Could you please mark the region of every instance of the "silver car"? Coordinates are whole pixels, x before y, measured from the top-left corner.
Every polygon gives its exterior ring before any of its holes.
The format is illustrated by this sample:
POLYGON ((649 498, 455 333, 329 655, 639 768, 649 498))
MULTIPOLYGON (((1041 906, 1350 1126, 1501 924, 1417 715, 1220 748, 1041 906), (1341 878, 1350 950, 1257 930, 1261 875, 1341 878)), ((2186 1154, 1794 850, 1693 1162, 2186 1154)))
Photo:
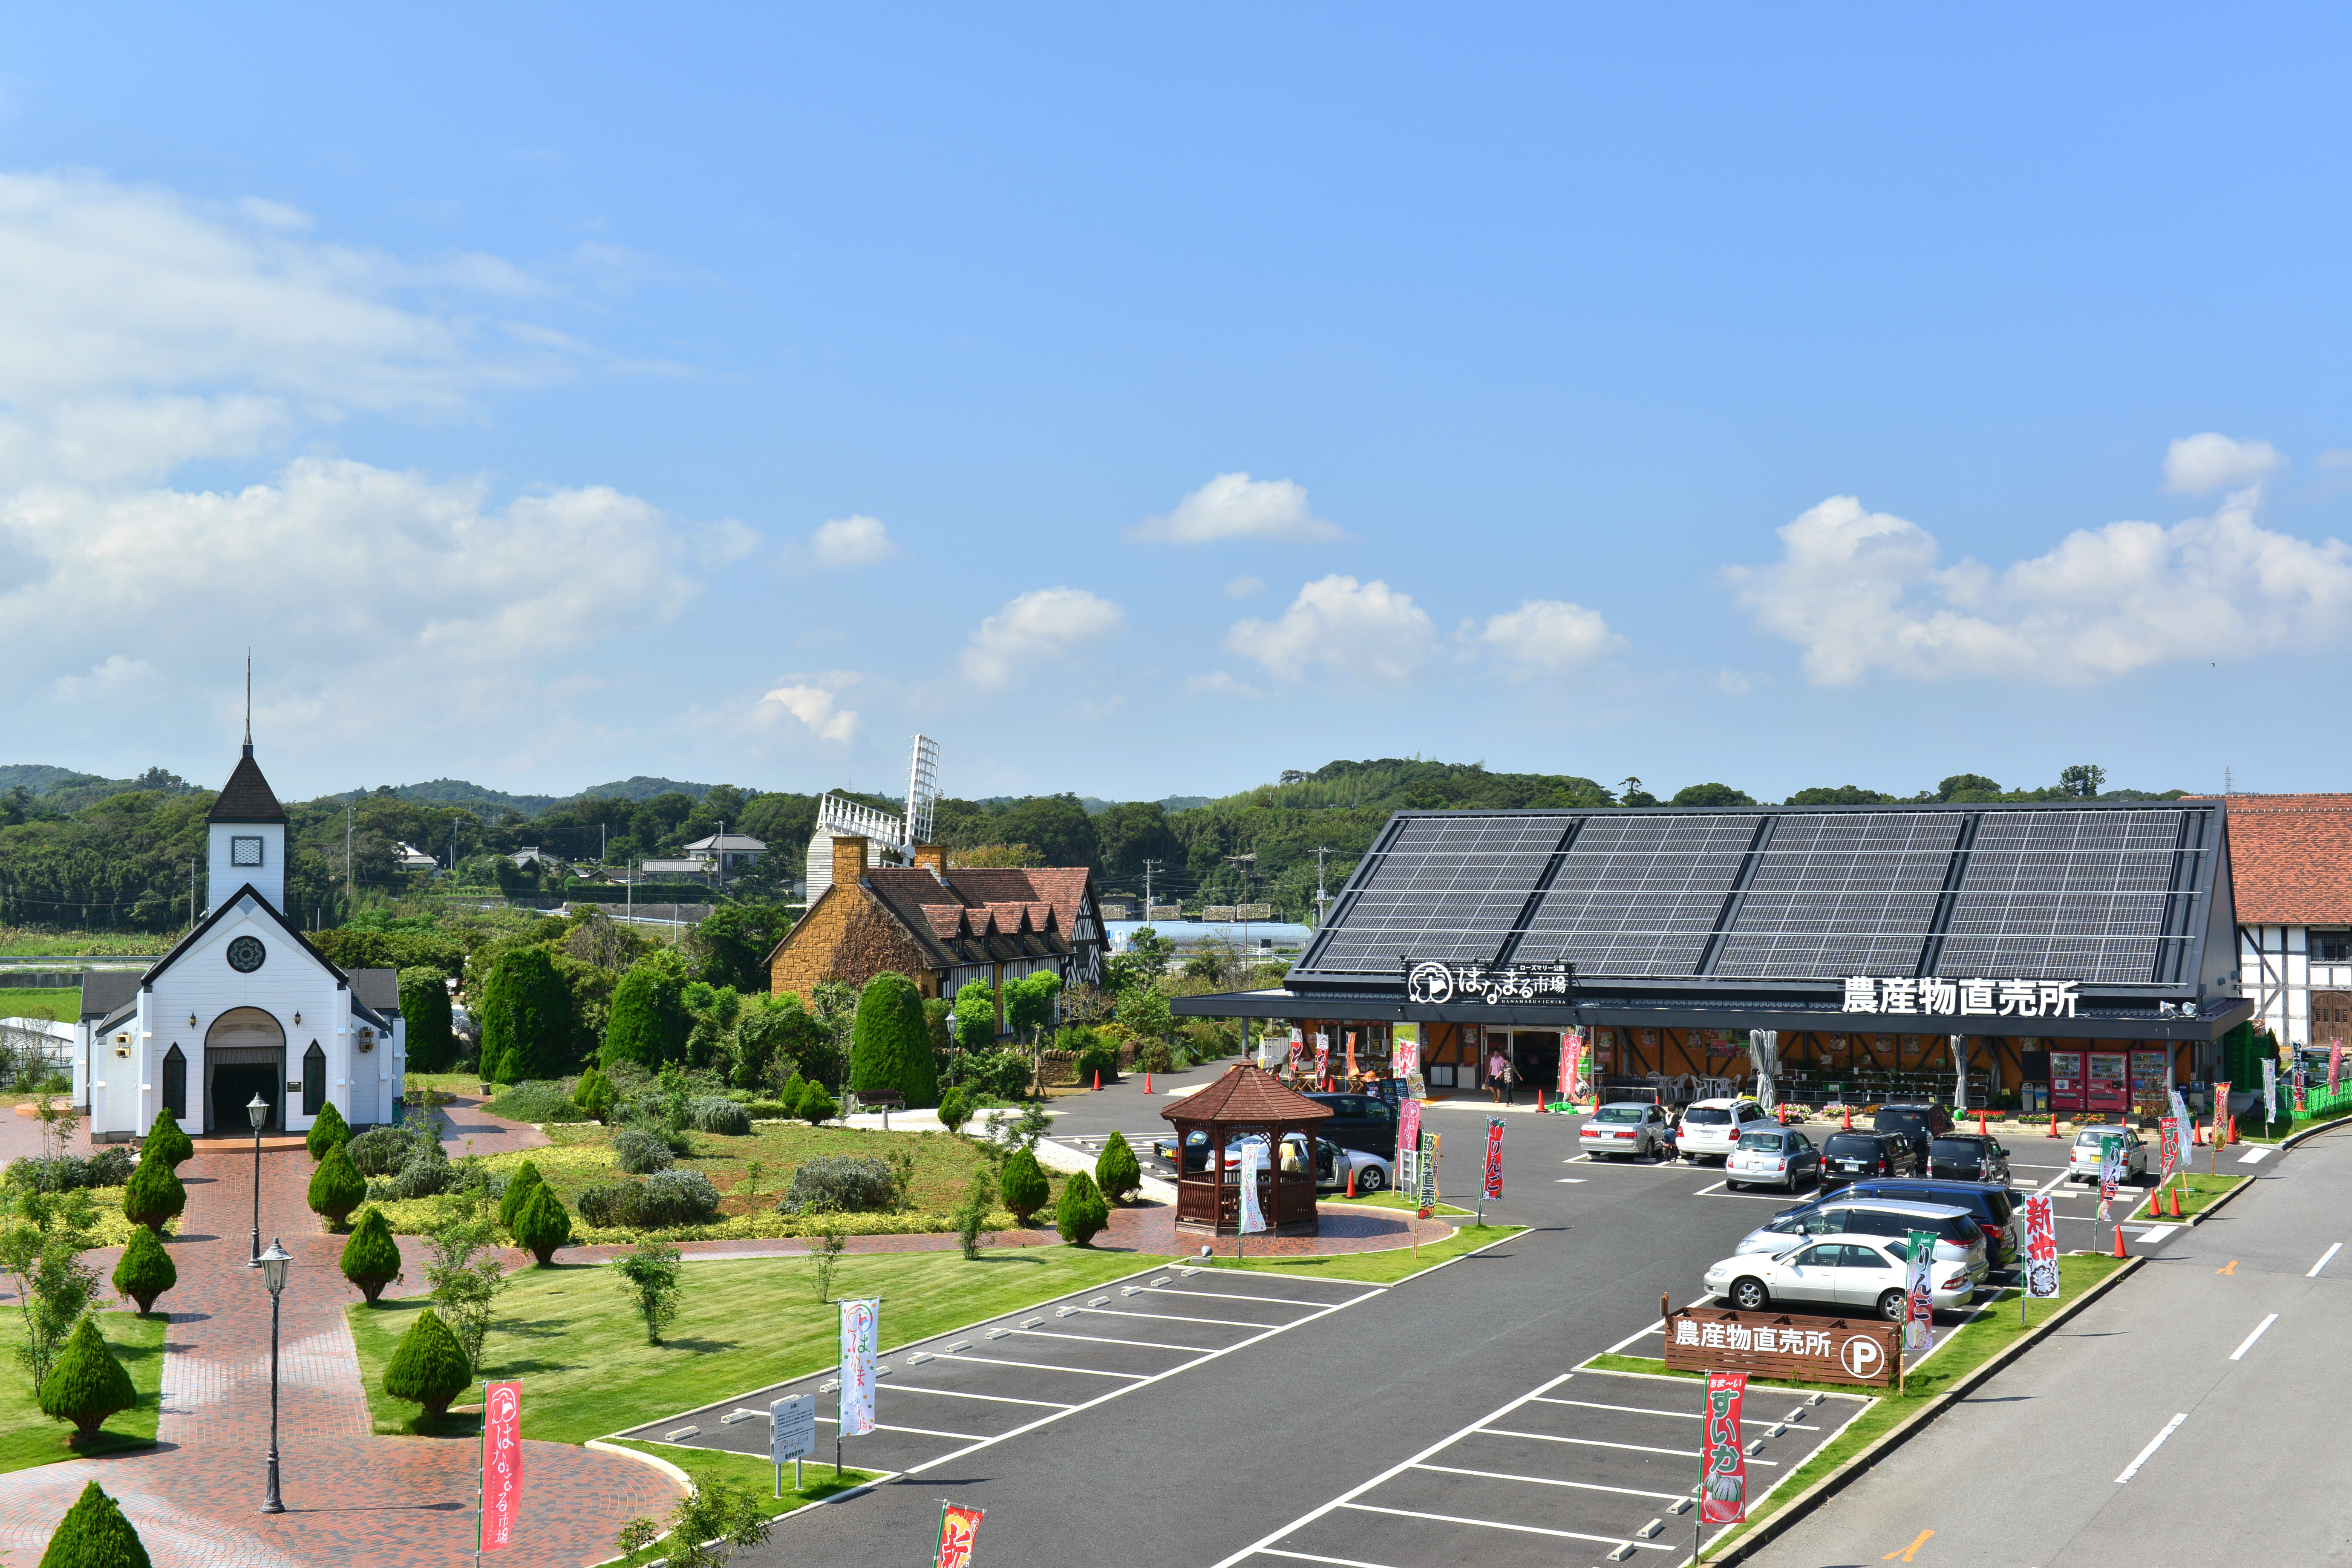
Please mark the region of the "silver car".
POLYGON ((2128 1185, 2134 1179, 2145 1176, 2148 1171, 2149 1145, 2133 1130, 2121 1125, 2084 1127, 2076 1132, 2070 1152, 2068 1178, 2091 1184, 2100 1181, 2104 1158, 2103 1140, 2120 1137, 2124 1143, 2125 1181, 2128 1185))
POLYGON ((1601 1106, 1579 1131, 1580 1148, 1588 1154, 1661 1159, 1670 1153, 1671 1124, 1664 1110, 1649 1102, 1617 1102, 1601 1106))
POLYGON ((1978 1221, 1964 1209, 1948 1205, 1885 1199, 1847 1197, 1834 1195, 1778 1217, 1743 1237, 1735 1252, 1780 1254, 1817 1238, 1847 1236, 1901 1238, 1916 1228, 1937 1233, 1936 1258, 1960 1266, 1971 1283, 1981 1283, 1988 1270, 1986 1238, 1978 1221))

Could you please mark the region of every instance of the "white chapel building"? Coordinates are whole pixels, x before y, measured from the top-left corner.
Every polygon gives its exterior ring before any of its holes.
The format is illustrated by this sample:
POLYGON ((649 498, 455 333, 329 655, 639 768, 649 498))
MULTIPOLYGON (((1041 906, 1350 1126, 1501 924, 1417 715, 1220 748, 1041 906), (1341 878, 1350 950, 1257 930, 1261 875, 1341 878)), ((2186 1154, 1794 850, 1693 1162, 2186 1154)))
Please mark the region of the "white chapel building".
POLYGON ((84 977, 81 1048, 75 1065, 74 1102, 87 1109, 93 1141, 116 1142, 145 1134, 166 1107, 186 1132, 250 1133, 247 1107, 257 1093, 272 1108, 266 1126, 283 1132, 305 1131, 330 1102, 354 1129, 391 1122, 404 1089, 405 1035, 394 970, 343 971, 318 952, 283 911, 288 847, 286 814, 256 763, 249 734, 241 759, 208 816, 208 910, 184 940, 145 973, 92 971, 84 977))

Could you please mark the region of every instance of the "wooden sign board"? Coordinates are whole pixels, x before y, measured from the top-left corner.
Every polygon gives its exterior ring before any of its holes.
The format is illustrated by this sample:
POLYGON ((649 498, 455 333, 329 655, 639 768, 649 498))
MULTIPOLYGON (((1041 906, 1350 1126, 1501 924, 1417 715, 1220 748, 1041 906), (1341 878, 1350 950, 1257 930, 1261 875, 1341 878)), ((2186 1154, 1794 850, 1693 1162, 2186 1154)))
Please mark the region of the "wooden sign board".
POLYGON ((1880 1385, 1892 1384, 1898 1363, 1897 1326, 1881 1320, 1829 1319, 1706 1308, 1683 1308, 1667 1314, 1664 1361, 1671 1371, 1737 1371, 1769 1379, 1880 1385))

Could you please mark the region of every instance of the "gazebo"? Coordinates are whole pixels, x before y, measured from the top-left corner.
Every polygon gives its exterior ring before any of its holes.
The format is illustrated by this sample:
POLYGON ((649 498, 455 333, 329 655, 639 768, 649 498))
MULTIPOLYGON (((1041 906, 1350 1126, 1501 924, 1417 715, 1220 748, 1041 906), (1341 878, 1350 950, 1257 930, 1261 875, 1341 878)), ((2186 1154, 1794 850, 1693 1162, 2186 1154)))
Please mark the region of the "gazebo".
POLYGON ((1208 1236, 1238 1236, 1241 1219, 1240 1160, 1228 1168, 1224 1151, 1248 1135, 1264 1135, 1268 1148, 1268 1168, 1259 1177, 1260 1207, 1272 1235, 1313 1236, 1318 1233, 1313 1154, 1315 1127, 1334 1113, 1328 1107, 1292 1090, 1259 1067, 1242 1063, 1195 1093, 1171 1102, 1160 1113, 1175 1126, 1178 1198, 1175 1221, 1177 1230, 1208 1236), (1307 1155, 1305 1171, 1285 1172, 1279 1168, 1282 1141, 1293 1132, 1306 1136, 1307 1155), (1206 1134, 1206 1159, 1200 1173, 1186 1169, 1186 1135, 1197 1129, 1206 1134))

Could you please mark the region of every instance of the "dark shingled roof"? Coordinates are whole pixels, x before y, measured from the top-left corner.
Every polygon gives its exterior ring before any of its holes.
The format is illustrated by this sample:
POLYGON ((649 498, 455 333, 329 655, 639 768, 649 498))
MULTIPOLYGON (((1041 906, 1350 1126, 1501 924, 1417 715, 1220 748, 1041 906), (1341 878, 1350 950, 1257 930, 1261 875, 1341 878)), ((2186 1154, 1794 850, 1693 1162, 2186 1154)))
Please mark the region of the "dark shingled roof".
POLYGON ((354 969, 347 972, 353 997, 362 1005, 382 1014, 388 1015, 399 1012, 398 976, 394 969, 354 969))
POLYGON ((125 1004, 135 998, 141 984, 141 973, 133 970, 91 970, 83 972, 80 1016, 84 1021, 109 1016, 125 1004))
POLYGON ((249 745, 207 816, 208 823, 287 823, 287 815, 256 763, 249 745))
POLYGON ((1330 1107, 1290 1089, 1265 1069, 1249 1064, 1239 1064, 1197 1092, 1174 1100, 1163 1108, 1161 1116, 1176 1123, 1294 1123, 1318 1121, 1336 1114, 1330 1107))

